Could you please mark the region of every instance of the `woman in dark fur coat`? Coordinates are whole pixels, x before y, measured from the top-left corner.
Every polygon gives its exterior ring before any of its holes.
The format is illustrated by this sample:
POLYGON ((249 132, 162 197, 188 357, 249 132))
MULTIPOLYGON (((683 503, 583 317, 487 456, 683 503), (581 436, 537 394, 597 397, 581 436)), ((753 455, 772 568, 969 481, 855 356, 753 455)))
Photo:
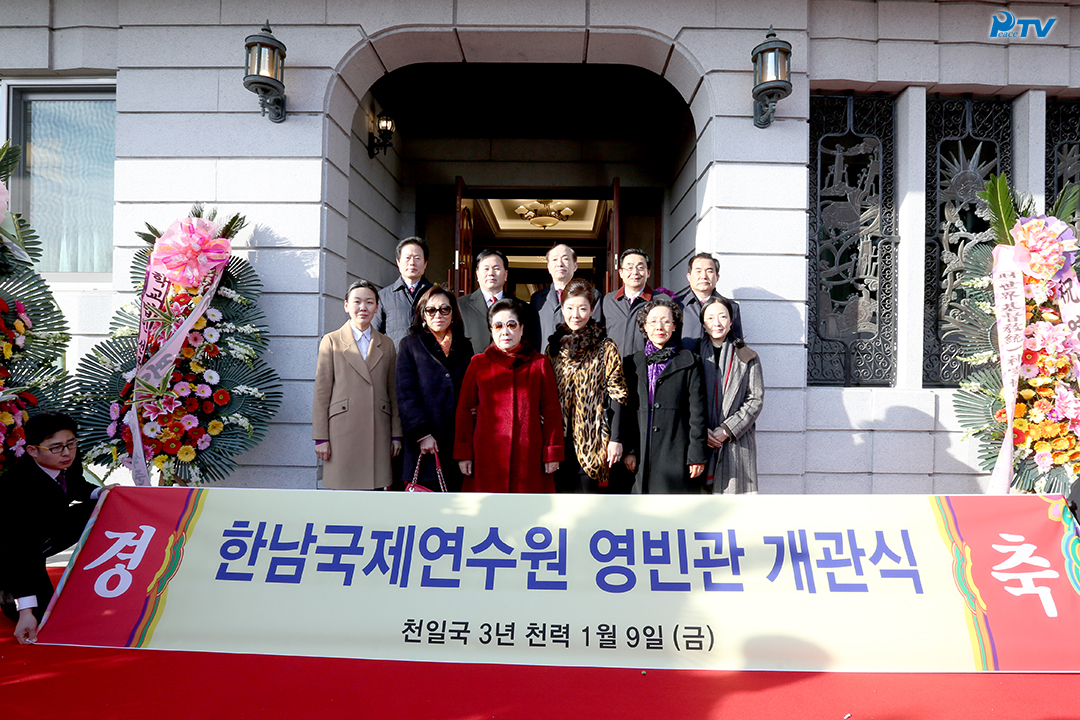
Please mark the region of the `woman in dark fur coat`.
POLYGON ((399 345, 396 374, 398 409, 406 442, 403 465, 403 481, 408 484, 413 478, 419 461, 420 467, 418 482, 432 490, 440 490, 434 458, 437 454, 449 492, 460 492, 462 479, 457 463, 453 458, 454 436, 454 419, 460 387, 472 356, 471 346, 465 332, 454 294, 436 285, 429 290, 417 301, 415 318, 409 332, 399 345))

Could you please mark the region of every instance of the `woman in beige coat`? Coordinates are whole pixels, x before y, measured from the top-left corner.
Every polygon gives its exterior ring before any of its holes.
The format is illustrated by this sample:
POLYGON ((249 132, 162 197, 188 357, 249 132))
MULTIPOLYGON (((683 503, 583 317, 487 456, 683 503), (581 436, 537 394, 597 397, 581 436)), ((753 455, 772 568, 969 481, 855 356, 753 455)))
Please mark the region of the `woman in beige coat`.
POLYGON ((378 308, 377 287, 365 280, 360 280, 349 286, 344 305, 349 321, 339 329, 324 336, 319 347, 315 382, 312 421, 316 456, 323 461, 323 486, 334 489, 376 489, 388 487, 392 483, 391 459, 401 451, 401 430, 396 401, 395 385, 396 352, 392 340, 370 326, 378 308))

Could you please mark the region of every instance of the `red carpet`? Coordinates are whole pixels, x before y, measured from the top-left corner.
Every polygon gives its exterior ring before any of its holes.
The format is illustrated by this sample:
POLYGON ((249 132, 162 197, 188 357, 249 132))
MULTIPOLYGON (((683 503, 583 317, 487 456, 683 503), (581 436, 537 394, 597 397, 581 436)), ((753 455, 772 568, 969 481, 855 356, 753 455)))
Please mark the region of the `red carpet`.
POLYGON ((0 717, 48 719, 253 718, 400 718, 474 720, 485 718, 591 718, 754 719, 763 718, 881 720, 1020 718, 1024 720, 1073 720, 1080 717, 1080 700, 1076 700, 1077 674, 959 674, 945 675, 683 671, 582 668, 390 662, 272 656, 17 645, 11 635, 14 625, 0 616, 0 717))

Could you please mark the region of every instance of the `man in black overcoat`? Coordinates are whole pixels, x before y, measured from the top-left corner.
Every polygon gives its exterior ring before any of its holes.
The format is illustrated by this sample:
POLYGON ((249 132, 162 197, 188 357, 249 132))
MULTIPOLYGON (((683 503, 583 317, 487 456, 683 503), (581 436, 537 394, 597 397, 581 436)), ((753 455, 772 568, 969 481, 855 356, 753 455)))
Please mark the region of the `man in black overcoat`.
POLYGON ((15 636, 21 644, 36 642, 37 626, 53 594, 53 587, 46 568, 46 558, 77 543, 103 489, 87 481, 84 476, 76 438, 77 425, 71 417, 57 413, 45 413, 31 418, 25 423, 26 453, 13 464, 0 480, 0 594, 4 614, 16 622, 15 636))

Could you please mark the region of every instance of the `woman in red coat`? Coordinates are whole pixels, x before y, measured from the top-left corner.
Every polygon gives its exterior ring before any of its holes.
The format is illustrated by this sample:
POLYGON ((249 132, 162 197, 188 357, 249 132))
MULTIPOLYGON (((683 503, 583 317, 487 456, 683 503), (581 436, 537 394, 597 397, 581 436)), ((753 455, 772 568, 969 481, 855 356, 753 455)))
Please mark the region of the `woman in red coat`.
POLYGON ((519 300, 504 297, 490 307, 487 318, 494 342, 483 352, 473 357, 462 383, 457 409, 454 453, 464 478, 463 491, 551 493, 555 491, 553 475, 564 455, 562 418, 557 383, 549 360, 522 340, 524 330, 521 319, 526 316, 519 300))

